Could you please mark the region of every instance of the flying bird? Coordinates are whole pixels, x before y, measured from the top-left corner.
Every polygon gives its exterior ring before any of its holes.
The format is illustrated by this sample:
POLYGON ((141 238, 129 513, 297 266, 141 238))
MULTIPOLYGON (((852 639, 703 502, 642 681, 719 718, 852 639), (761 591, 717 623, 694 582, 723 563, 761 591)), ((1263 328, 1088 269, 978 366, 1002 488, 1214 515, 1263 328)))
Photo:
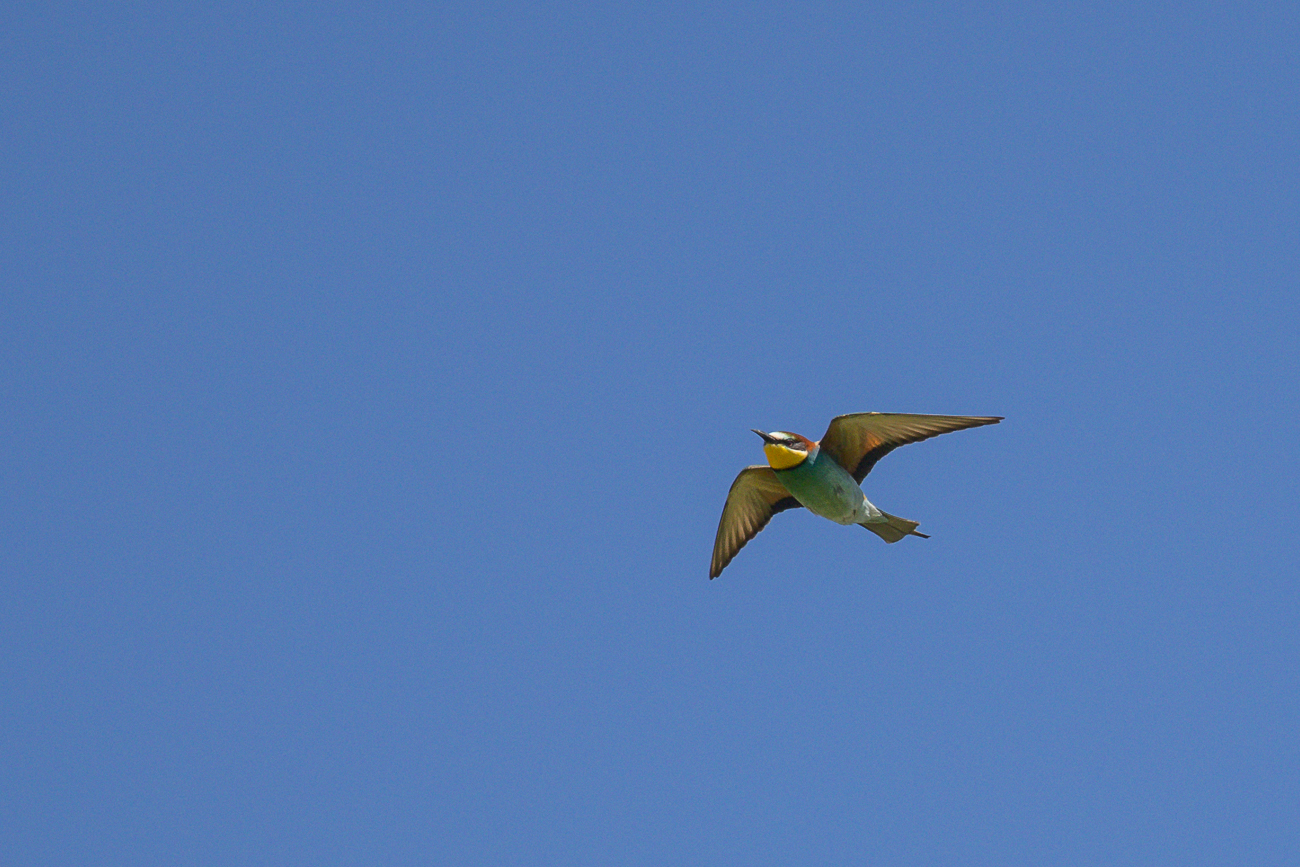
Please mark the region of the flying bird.
POLYGON ((715 579, 742 548, 779 512, 802 506, 838 524, 859 524, 891 544, 909 535, 930 538, 916 530, 918 523, 883 512, 868 500, 859 485, 880 459, 897 447, 953 431, 997 423, 1003 418, 883 413, 857 413, 834 417, 819 443, 797 434, 781 431, 769 433, 753 430, 763 439, 768 465, 746 466, 732 483, 719 524, 709 576, 715 579))

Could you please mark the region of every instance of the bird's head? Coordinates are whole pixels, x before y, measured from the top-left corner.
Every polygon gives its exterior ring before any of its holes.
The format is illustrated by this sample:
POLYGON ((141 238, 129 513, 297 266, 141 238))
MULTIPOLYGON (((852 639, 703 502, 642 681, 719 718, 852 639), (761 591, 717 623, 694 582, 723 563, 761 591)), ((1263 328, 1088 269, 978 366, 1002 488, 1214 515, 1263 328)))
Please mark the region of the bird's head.
POLYGON ((817 448, 817 444, 797 434, 780 431, 768 433, 755 429, 755 433, 762 437, 765 443, 764 451, 770 466, 777 470, 788 469, 803 463, 817 448))

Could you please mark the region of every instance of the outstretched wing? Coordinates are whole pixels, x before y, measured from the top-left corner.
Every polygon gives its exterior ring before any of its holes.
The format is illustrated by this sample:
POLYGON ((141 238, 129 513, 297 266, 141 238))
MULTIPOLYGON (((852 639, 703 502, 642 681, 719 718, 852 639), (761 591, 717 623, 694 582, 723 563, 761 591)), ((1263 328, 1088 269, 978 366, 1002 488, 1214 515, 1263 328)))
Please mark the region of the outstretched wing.
POLYGON ((770 466, 756 465, 747 467, 740 472, 730 489, 719 524, 711 564, 710 579, 716 578, 744 545, 766 526, 774 514, 800 505, 779 480, 770 466))
POLYGON ((833 419, 820 443, 821 451, 830 455, 860 483, 880 459, 898 446, 923 440, 945 433, 999 422, 1003 417, 977 417, 882 413, 859 413, 838 416, 833 419))

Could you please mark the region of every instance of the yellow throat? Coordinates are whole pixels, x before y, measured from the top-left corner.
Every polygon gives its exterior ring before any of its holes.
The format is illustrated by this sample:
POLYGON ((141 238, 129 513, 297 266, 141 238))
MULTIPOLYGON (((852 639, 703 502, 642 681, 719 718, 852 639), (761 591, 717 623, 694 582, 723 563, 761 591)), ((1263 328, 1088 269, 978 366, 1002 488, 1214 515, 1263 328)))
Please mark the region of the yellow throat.
POLYGON ((777 470, 787 469, 798 465, 808 458, 807 452, 789 448, 783 445, 774 443, 766 443, 763 450, 771 467, 777 470))

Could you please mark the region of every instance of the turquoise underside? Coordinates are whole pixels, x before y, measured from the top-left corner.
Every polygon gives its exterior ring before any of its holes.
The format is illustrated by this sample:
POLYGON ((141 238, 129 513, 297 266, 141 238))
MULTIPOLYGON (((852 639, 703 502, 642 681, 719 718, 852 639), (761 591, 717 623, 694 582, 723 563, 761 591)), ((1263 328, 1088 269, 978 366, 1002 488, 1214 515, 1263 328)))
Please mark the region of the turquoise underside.
POLYGON ((776 476, 800 503, 814 513, 839 522, 851 515, 862 499, 861 489, 848 472, 830 457, 819 452, 815 458, 810 458, 794 468, 776 471, 776 476))

